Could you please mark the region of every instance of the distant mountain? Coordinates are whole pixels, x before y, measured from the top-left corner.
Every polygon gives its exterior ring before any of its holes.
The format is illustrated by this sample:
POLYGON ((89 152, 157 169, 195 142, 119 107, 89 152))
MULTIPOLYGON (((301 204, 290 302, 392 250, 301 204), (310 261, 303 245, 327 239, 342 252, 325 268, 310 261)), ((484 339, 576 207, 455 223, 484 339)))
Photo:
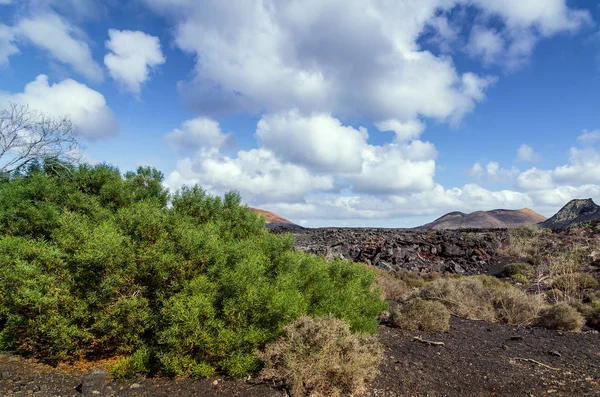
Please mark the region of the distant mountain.
POLYGON ((506 228, 527 224, 536 224, 546 220, 547 218, 527 208, 517 210, 510 210, 500 209, 488 211, 479 211, 468 214, 460 212, 451 212, 439 218, 432 222, 419 227, 417 229, 432 230, 457 229, 483 229, 506 228))
POLYGON ((266 226, 269 228, 281 227, 294 228, 300 228, 302 227, 272 212, 256 208, 249 208, 253 211, 259 215, 264 217, 266 222, 266 226))
POLYGON ((570 227, 577 226, 587 223, 594 223, 600 221, 600 207, 591 199, 575 199, 566 204, 559 212, 549 219, 544 222, 540 223, 541 227, 552 229, 565 229, 570 227))

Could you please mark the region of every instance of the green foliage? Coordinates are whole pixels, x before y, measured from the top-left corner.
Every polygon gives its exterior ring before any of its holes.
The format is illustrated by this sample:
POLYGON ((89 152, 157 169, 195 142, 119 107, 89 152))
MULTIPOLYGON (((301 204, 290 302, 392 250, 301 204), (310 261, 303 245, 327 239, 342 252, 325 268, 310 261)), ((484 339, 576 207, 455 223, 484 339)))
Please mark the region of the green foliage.
POLYGON ((259 217, 242 205, 238 193, 227 193, 224 198, 210 196, 199 187, 184 188, 172 196, 162 187, 162 174, 154 169, 142 168, 122 176, 116 168, 102 164, 95 166, 83 165, 63 173, 64 167, 44 168, 36 164, 22 174, 0 181, 0 305, 0 349, 56 360, 77 356, 122 356, 111 368, 112 376, 120 378, 156 372, 177 376, 207 377, 218 370, 241 377, 260 368, 255 352, 280 336, 283 327, 304 314, 337 317, 347 322, 355 333, 374 333, 377 328, 376 316, 386 307, 374 285, 375 273, 362 265, 339 260, 331 262, 292 250, 293 238, 269 233, 259 217))

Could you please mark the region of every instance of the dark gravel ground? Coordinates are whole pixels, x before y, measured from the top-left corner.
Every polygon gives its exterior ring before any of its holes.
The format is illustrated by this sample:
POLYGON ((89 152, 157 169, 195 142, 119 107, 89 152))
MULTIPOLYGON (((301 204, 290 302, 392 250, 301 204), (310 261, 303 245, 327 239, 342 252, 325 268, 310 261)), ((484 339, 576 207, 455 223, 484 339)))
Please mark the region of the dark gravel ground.
MULTIPOLYGON (((380 339, 385 347, 385 356, 380 368, 381 373, 366 392, 365 396, 546 396, 600 396, 600 335, 596 333, 571 333, 532 328, 521 328, 460 319, 452 317, 450 332, 442 334, 408 332, 384 326, 380 329, 380 339), (432 346, 415 341, 414 336, 421 336, 424 340, 444 342, 446 346, 432 346), (519 359, 530 359, 541 363, 536 363, 519 359), (549 365, 553 370, 539 364, 549 365)), ((155 397, 178 396, 285 396, 283 389, 249 380, 236 380, 228 378, 215 378, 201 381, 175 380, 164 378, 121 381, 106 381, 105 372, 52 367, 4 353, 0 358, 0 396, 78 397, 83 396, 146 396, 155 397)))

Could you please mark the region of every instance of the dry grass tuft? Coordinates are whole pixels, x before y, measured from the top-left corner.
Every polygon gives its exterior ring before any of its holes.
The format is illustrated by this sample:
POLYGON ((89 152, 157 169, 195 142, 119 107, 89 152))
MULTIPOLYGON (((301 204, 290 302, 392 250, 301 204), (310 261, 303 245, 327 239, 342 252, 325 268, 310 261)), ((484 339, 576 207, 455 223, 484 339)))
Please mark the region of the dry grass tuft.
POLYGON ((413 331, 418 330, 429 332, 447 332, 449 328, 450 313, 443 303, 435 301, 430 301, 417 298, 408 302, 402 307, 399 305, 393 313, 393 323, 401 329, 413 331))
POLYGON ((546 309, 541 312, 540 317, 538 321, 538 325, 549 329, 572 331, 580 331, 585 321, 583 317, 575 308, 564 302, 559 302, 546 309))
POLYGON ((378 268, 375 268, 376 276, 376 284, 380 287, 382 295, 381 294, 382 299, 400 302, 408 299, 415 289, 407 284, 405 281, 399 278, 394 274, 378 268))
POLYGON ((352 334, 348 324, 338 319, 302 316, 292 324, 285 327, 281 338, 267 346, 266 351, 258 356, 266 364, 261 374, 261 378, 285 385, 292 396, 342 396, 351 395, 362 391, 368 383, 374 379, 378 372, 377 368, 382 358, 383 349, 376 337, 352 334))
POLYGON ((474 276, 451 279, 438 279, 424 287, 421 293, 423 298, 442 302, 453 314, 464 318, 482 320, 493 323, 504 323, 516 325, 528 325, 534 323, 539 313, 544 307, 543 297, 539 295, 531 295, 493 277, 487 276, 474 276))

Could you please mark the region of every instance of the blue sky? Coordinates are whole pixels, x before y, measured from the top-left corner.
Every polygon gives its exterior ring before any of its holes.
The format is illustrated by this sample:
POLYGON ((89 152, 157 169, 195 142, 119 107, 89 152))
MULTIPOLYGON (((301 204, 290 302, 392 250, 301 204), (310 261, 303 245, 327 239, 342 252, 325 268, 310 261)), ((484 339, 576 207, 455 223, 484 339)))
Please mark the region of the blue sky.
POLYGON ((415 226, 454 210, 466 211, 529 207, 549 217, 570 199, 592 197, 600 203, 600 29, 600 8, 596 1, 534 0, 429 0, 400 3, 379 1, 251 0, 234 2, 179 0, 0 0, 0 107, 10 102, 23 102, 54 116, 69 114, 78 127, 87 161, 112 163, 124 171, 151 164, 165 173, 165 185, 172 189, 196 182, 216 195, 232 189, 239 190, 245 201, 308 226, 415 226))

